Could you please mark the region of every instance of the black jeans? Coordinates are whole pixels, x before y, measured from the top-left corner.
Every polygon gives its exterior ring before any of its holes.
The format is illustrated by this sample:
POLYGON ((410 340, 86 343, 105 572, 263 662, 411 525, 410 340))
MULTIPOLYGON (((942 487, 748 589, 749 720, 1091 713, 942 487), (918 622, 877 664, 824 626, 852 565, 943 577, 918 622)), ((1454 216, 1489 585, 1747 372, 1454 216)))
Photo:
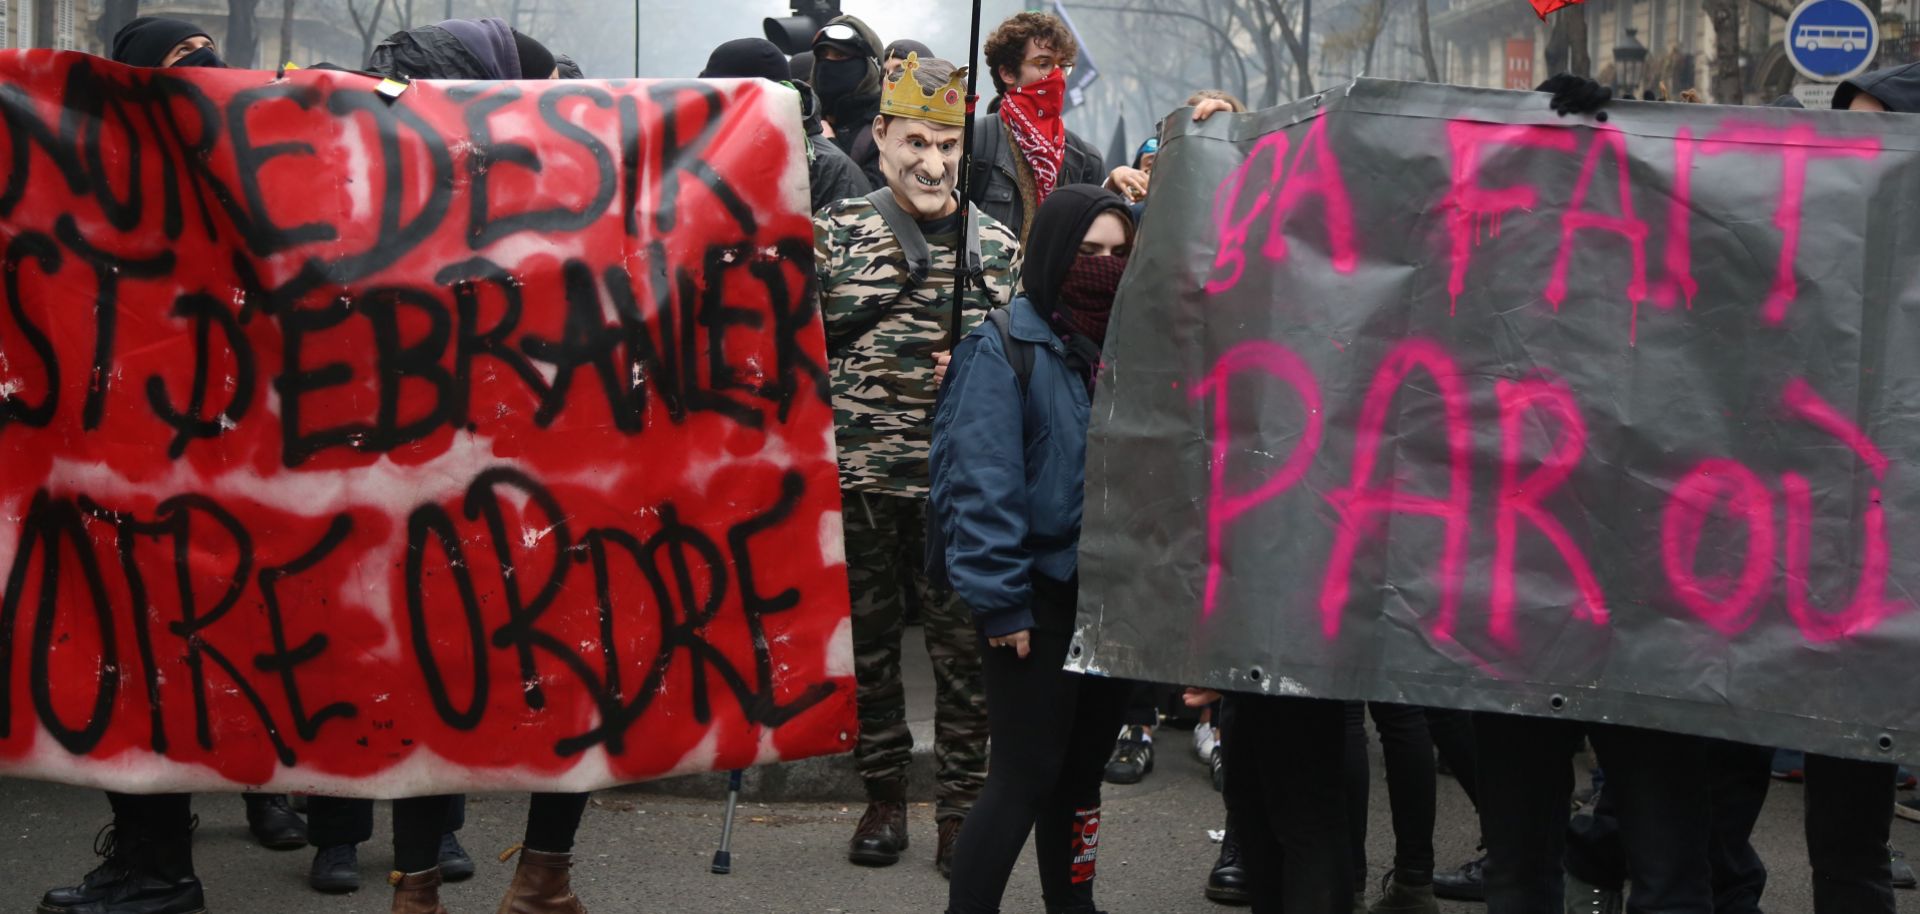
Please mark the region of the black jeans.
POLYGON ((992 647, 981 637, 983 681, 992 738, 988 779, 958 838, 949 890, 949 914, 997 914, 1008 881, 1030 833, 1034 839, 1045 908, 1049 912, 1092 912, 1102 776, 1133 687, 1131 682, 1063 671, 1070 643, 1074 601, 1072 587, 1036 578, 1035 619, 1029 656, 1022 661, 1010 648, 992 647))
MULTIPOLYGON (((441 836, 448 832, 454 806, 461 798, 457 794, 397 799, 393 806, 395 869, 405 873, 421 872, 437 865, 441 836)), ((531 796, 523 842, 524 848, 551 853, 570 853, 589 797, 586 793, 536 793, 531 796)))
POLYGON ((1630 914, 1713 914, 1712 874, 1708 851, 1712 812, 1704 743, 1695 738, 1633 728, 1489 713, 1476 715, 1474 723, 1482 785, 1497 788, 1480 791, 1479 810, 1489 857, 1486 871, 1488 914, 1558 914, 1563 908, 1567 811, 1574 783, 1570 760, 1585 730, 1607 768, 1607 791, 1614 792, 1621 838, 1633 884, 1627 905, 1630 914))
POLYGON ((188 840, 192 830, 191 795, 184 793, 141 795, 106 792, 113 815, 114 827, 128 833, 128 839, 138 836, 149 836, 161 840, 188 840))
POLYGON ((1348 816, 1345 785, 1344 706, 1340 701, 1234 693, 1227 697, 1222 713, 1225 737, 1221 746, 1226 767, 1225 799, 1248 875, 1253 914, 1352 914, 1355 879, 1350 866, 1348 816))
MULTIPOLYGON (((1771 749, 1707 738, 1706 749, 1711 795, 1711 825, 1708 850, 1712 875, 1713 907, 1716 914, 1758 914, 1768 875, 1764 862, 1751 844, 1751 836, 1768 792, 1771 749)), ((1619 891, 1628 879, 1628 864, 1619 831, 1617 792, 1603 789, 1592 814, 1575 816, 1569 825, 1564 867, 1571 876, 1596 887, 1619 891)))
POLYGON ((1123 726, 1138 726, 1152 728, 1158 724, 1161 699, 1166 687, 1153 683, 1142 681, 1128 683, 1128 695, 1122 722, 1123 726))
MULTIPOLYGON (((309 844, 316 848, 360 844, 372 839, 375 801, 366 799, 329 797, 315 795, 308 798, 307 813, 309 844)), ((466 801, 465 795, 455 795, 447 815, 444 833, 458 832, 463 826, 466 801)))
POLYGON ((1346 729, 1347 786, 1352 863, 1357 891, 1364 891, 1368 880, 1365 849, 1371 781, 1366 739, 1365 716, 1371 714, 1382 745, 1395 843, 1394 865, 1395 879, 1410 885, 1430 885, 1435 864, 1433 838, 1436 817, 1437 789, 1434 747, 1424 710, 1413 706, 1376 702, 1348 702, 1345 715, 1346 729))
POLYGON ((1471 803, 1478 806, 1478 768, 1471 712, 1449 709, 1428 708, 1425 712, 1431 739, 1441 760, 1445 762, 1471 803))
POLYGON ((1892 914, 1896 910, 1892 887, 1888 842, 1894 795, 1895 765, 1822 756, 1809 753, 1805 762, 1805 836, 1813 877, 1815 914, 1892 914))

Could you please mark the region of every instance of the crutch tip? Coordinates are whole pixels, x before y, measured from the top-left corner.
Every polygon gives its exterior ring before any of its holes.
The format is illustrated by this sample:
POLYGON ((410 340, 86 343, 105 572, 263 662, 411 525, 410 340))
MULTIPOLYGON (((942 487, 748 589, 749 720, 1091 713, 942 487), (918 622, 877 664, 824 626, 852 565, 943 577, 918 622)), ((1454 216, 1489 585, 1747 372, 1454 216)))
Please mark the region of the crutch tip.
POLYGON ((710 872, 715 875, 728 875, 731 871, 731 854, 727 851, 717 851, 710 868, 710 872))

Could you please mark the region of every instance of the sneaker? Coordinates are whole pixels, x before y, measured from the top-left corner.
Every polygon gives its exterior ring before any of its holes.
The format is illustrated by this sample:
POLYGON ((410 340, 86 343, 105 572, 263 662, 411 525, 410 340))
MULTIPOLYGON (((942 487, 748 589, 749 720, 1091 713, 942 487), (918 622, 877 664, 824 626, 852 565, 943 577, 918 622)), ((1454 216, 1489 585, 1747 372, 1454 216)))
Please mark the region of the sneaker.
POLYGON ((1150 736, 1142 726, 1124 728, 1105 770, 1104 778, 1107 783, 1119 785, 1139 784, 1153 769, 1153 748, 1150 736))
POLYGON ((454 833, 448 832, 443 834, 438 854, 438 865, 444 882, 460 882, 472 877, 475 872, 474 862, 458 841, 454 833))
POLYGON ((1487 858, 1483 855, 1465 863, 1453 871, 1436 873, 1433 879, 1434 894, 1438 898, 1457 901, 1484 902, 1486 893, 1485 866, 1487 858))
POLYGON ((1804 781, 1805 753, 1795 750, 1775 749, 1771 766, 1771 776, 1775 779, 1787 782, 1798 783, 1804 781))
POLYGON ((1193 746, 1198 757, 1204 763, 1210 762, 1212 752, 1218 745, 1217 733, 1211 724, 1202 722, 1193 729, 1193 746))
POLYGON ((1894 812, 1898 817, 1920 823, 1920 797, 1897 801, 1894 805, 1894 812))
POLYGON ((345 893, 357 891, 361 884, 358 866, 356 845, 342 844, 318 849, 310 868, 309 885, 313 890, 325 893, 345 893))
POLYGON ((1890 855, 1891 871, 1891 884, 1894 888, 1910 890, 1920 887, 1920 879, 1917 879, 1914 870, 1906 861, 1904 853, 1893 849, 1889 845, 1888 850, 1890 855))

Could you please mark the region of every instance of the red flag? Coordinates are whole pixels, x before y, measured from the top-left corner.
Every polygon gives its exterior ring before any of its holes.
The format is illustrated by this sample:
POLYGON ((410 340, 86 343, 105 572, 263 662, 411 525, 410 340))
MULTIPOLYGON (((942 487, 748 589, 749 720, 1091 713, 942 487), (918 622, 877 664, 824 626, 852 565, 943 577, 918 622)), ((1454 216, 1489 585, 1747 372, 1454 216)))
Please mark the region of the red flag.
POLYGON ((1543 21, 1549 14, 1565 7, 1574 5, 1584 0, 1529 0, 1543 21))

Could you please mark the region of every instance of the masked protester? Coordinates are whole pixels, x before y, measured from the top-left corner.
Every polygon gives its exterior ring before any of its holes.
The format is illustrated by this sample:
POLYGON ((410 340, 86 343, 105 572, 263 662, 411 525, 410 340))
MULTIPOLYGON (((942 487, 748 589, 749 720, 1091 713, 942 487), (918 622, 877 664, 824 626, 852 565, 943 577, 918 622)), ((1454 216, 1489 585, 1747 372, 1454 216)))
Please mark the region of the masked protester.
POLYGON ((959 272, 972 273, 959 328, 969 328, 990 309, 1011 300, 1017 246, 1009 230, 975 208, 962 220, 956 191, 965 113, 964 70, 912 55, 883 98, 872 132, 888 182, 869 196, 836 202, 815 216, 816 263, 832 381, 844 507, 845 552, 849 575, 860 731, 854 755, 870 801, 849 845, 849 861, 868 866, 892 865, 907 846, 906 783, 912 747, 901 682, 901 636, 907 613, 902 571, 911 571, 936 684, 938 869, 948 873, 954 841, 985 779, 987 730, 973 627, 965 606, 925 575, 925 518, 936 352, 946 348, 956 326, 955 282, 959 272))
MULTIPOLYGON (((198 914, 205 910, 204 889, 195 872, 192 854, 193 819, 191 794, 132 795, 107 792, 113 818, 96 843, 96 852, 106 859, 76 885, 54 888, 44 894, 38 909, 43 914, 198 914)), ((149 68, 202 67, 224 68, 212 37, 194 23, 162 17, 138 17, 121 28, 111 42, 111 59, 121 64, 149 68)), ((285 796, 276 794, 245 794, 249 830, 260 844, 271 849, 298 849, 307 843, 306 823, 290 809, 285 796)))
POLYGON ((998 96, 976 125, 968 190, 971 200, 1000 221, 1016 229, 1024 242, 1032 215, 1056 187, 1077 183, 1100 184, 1108 174, 1101 154, 1093 145, 1064 127, 1066 79, 1079 49, 1071 31, 1056 16, 1026 11, 1009 18, 996 28, 983 47, 998 96))
POLYGON ((129 22, 116 33, 111 45, 111 60, 132 66, 155 68, 188 67, 226 68, 227 64, 218 56, 216 44, 209 34, 195 24, 181 20, 161 17, 139 17, 129 22))
POLYGON ((872 189, 863 173, 835 143, 824 135, 818 97, 806 82, 789 78, 789 61, 771 42, 760 38, 746 38, 723 43, 711 53, 700 78, 759 78, 778 83, 790 83, 799 92, 807 141, 812 210, 816 212, 833 201, 866 195, 872 189))
POLYGON ((376 46, 365 66, 370 73, 416 79, 508 80, 557 78, 559 67, 554 54, 538 41, 508 26, 505 21, 495 17, 472 20, 454 19, 395 33, 376 46))
POLYGON ((878 151, 873 135, 873 123, 878 111, 883 83, 879 54, 882 46, 877 34, 860 19, 844 15, 833 19, 815 35, 812 46, 814 58, 811 83, 821 100, 823 118, 831 128, 833 140, 862 170, 876 190, 888 181, 878 165, 878 151))
MULTIPOLYGON (((496 18, 447 21, 394 33, 375 48, 365 68, 373 73, 416 79, 561 79, 561 63, 547 47, 496 18)), ((463 820, 463 798, 454 794, 397 799, 393 804, 393 914, 447 914, 438 897, 443 883, 472 875, 473 864, 448 828, 463 820)), ((571 890, 572 846, 589 798, 586 793, 536 793, 531 796, 522 843, 508 853, 520 856, 499 910, 511 914, 584 914, 584 906, 571 890)), ((309 880, 313 887, 336 892, 357 881, 353 854, 339 855, 337 844, 320 845, 309 880)), ((355 841, 370 836, 370 801, 313 797, 330 821, 350 821, 355 841)))
POLYGON ((1093 892, 1100 832, 1102 771, 1132 685, 1128 682, 1064 671, 1077 605, 1077 558, 1091 399, 1115 297, 1130 251, 1134 225, 1125 200, 1091 184, 1058 188, 1036 212, 1022 270, 1023 295, 968 336, 955 351, 933 429, 931 506, 944 548, 939 556, 956 591, 973 610, 993 739, 989 781, 959 841, 947 914, 996 914, 1029 832, 1034 840, 1045 910, 1052 914, 1095 914, 1093 892))

